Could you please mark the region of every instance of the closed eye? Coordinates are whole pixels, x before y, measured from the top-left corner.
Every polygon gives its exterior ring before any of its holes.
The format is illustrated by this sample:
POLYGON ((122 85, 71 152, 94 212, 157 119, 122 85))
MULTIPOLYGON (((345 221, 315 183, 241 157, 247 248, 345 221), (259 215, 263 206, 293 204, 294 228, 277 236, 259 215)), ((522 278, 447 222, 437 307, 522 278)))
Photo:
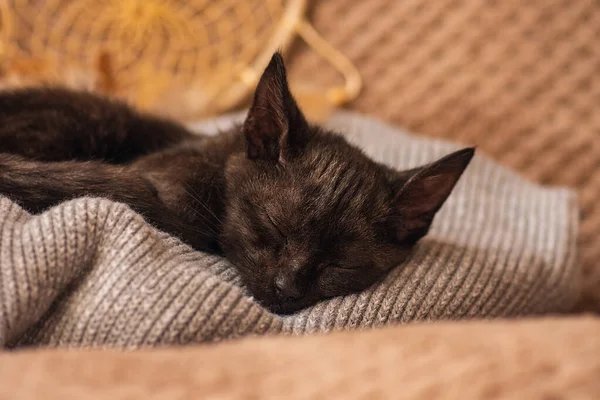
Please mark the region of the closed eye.
POLYGON ((287 236, 281 231, 277 225, 274 220, 268 212, 266 212, 266 214, 272 226, 278 233, 281 238, 284 239, 285 243, 286 247, 288 243, 288 241, 287 236))
POLYGON ((324 266, 324 270, 325 268, 329 269, 333 269, 349 271, 357 269, 357 267, 352 266, 348 265, 344 265, 336 264, 331 263, 324 266))

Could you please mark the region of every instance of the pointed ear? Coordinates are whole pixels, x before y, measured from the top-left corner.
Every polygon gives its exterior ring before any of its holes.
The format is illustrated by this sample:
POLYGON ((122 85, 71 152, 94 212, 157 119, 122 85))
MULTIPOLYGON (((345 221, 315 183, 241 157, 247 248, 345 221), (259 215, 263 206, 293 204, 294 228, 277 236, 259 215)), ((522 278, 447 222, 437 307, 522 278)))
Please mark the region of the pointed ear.
POLYGON ((242 132, 246 139, 247 145, 247 154, 250 159, 262 159, 285 163, 289 148, 295 144, 293 135, 303 131, 307 125, 306 120, 296 103, 289 90, 284 63, 280 53, 275 53, 260 79, 255 92, 253 102, 242 128, 242 132))
POLYGON ((394 203, 394 227, 398 240, 407 244, 413 244, 428 232, 435 215, 445 202, 474 155, 475 148, 467 148, 453 153, 425 166, 401 173, 401 177, 396 184, 397 186, 394 203))

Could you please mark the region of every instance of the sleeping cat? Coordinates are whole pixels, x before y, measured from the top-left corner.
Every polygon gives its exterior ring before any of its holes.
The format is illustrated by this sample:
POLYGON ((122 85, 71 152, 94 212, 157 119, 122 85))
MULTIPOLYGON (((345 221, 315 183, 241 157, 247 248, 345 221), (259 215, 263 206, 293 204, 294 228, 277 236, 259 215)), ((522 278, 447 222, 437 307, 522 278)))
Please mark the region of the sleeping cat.
POLYGON ((469 148, 451 154, 431 164, 405 171, 396 171, 371 160, 340 136, 308 123, 289 91, 283 59, 276 53, 260 79, 247 118, 240 126, 214 137, 194 135, 177 123, 138 113, 123 104, 86 93, 54 88, 26 89, 0 93, 0 191, 32 212, 40 212, 57 203, 80 196, 101 196, 127 204, 158 228, 177 236, 196 249, 224 255, 235 265, 248 289, 261 304, 276 313, 291 313, 327 298, 363 290, 381 278, 392 268, 406 259, 416 242, 427 233, 435 214, 443 204, 473 156, 475 149, 469 148))

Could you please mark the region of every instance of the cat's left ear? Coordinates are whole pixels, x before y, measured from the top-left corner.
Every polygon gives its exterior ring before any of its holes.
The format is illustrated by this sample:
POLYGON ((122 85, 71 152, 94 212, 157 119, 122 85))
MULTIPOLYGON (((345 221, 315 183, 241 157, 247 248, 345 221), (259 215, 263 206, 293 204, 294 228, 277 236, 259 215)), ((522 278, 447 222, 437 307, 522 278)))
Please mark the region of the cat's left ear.
POLYGON ((393 225, 398 241, 408 244, 413 244, 428 232, 435 215, 445 202, 474 155, 475 148, 466 148, 448 155, 430 164, 401 173, 396 182, 396 190, 393 208, 394 220, 393 225))
POLYGON ((300 135, 306 130, 308 125, 305 118, 289 90, 283 58, 280 53, 275 53, 260 79, 255 92, 253 102, 242 128, 242 133, 245 137, 247 144, 247 154, 250 159, 259 159, 268 160, 284 164, 286 159, 298 144, 300 135))

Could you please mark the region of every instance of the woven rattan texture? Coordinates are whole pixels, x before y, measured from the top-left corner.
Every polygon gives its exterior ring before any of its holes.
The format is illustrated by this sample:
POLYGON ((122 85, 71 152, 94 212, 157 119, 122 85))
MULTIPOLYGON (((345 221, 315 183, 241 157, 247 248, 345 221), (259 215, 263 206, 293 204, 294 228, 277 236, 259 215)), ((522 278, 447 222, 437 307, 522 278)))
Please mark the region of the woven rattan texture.
POLYGON ((88 84, 89 88, 126 99, 138 107, 179 118, 197 118, 201 115, 222 112, 232 107, 250 93, 255 82, 242 82, 242 76, 255 75, 254 63, 263 58, 270 59, 273 41, 283 46, 289 35, 278 31, 280 20, 286 16, 294 21, 286 12, 285 4, 300 4, 297 0, 284 3, 279 0, 210 1, 200 0, 1 0, 0 5, 0 62, 6 76, 0 71, 0 83, 11 84, 7 76, 23 72, 21 77, 36 83, 56 82, 82 88, 82 76, 75 80, 73 68, 92 82, 96 79, 92 76, 99 72, 112 80, 111 84, 88 84))
MULTIPOLYGON (((352 107, 426 135, 449 138, 475 144, 498 160, 539 182, 577 187, 583 219, 579 236, 586 290, 580 307, 600 311, 600 189, 600 17, 600 2, 593 0, 550 0, 543 2, 463 0, 439 0, 434 2, 421 0, 328 0, 313 4, 311 19, 323 36, 352 60, 362 73, 365 84, 364 91, 352 107)), ((315 70, 325 71, 320 61, 307 51, 297 47, 294 58, 297 75, 326 80, 335 79, 335 72, 314 74, 315 70)))

